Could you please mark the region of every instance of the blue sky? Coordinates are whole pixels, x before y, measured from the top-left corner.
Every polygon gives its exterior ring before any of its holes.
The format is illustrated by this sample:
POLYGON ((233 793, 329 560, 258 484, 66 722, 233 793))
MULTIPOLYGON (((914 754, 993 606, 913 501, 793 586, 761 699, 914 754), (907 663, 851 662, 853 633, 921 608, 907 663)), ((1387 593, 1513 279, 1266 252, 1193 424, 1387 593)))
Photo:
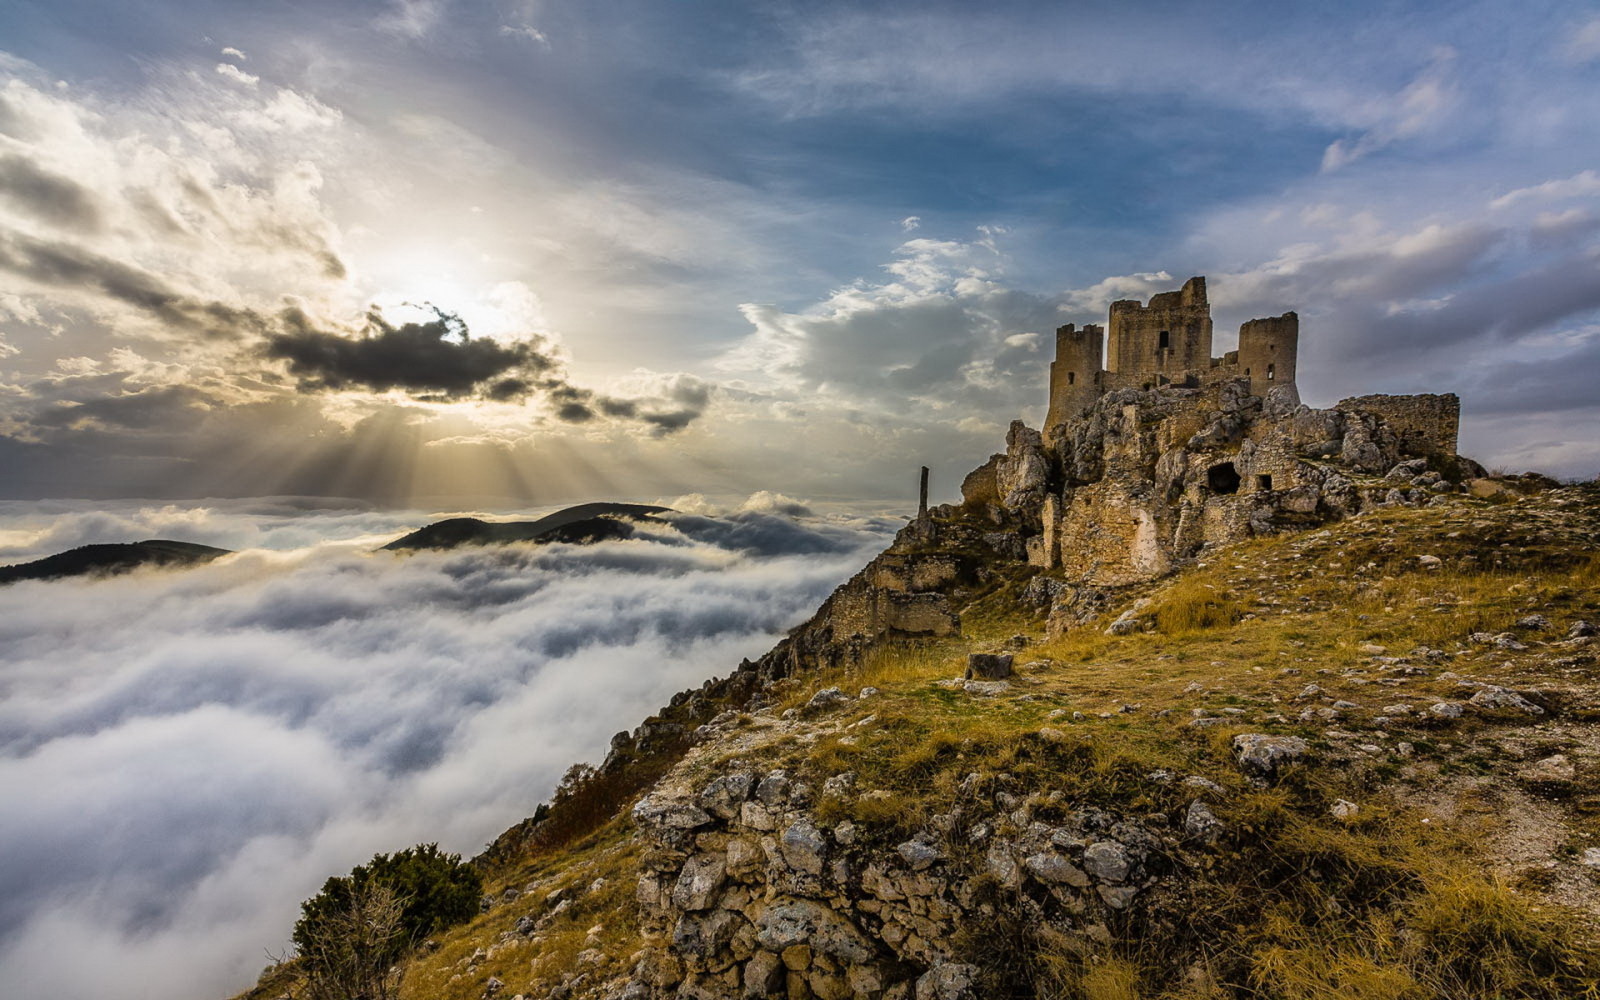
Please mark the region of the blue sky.
POLYGON ((1458 391, 1464 399, 1463 449, 1491 465, 1587 476, 1600 472, 1600 392, 1600 9, 1580 4, 842 4, 463 2, 11 4, 0 10, 6 84, 0 127, 0 447, 11 497, 354 494, 388 502, 553 502, 578 496, 776 490, 831 498, 894 495, 925 460, 948 488, 998 444, 1010 418, 1040 419, 1051 328, 1101 318, 1107 304, 1208 274, 1222 349, 1241 320, 1297 308, 1303 317, 1302 395, 1315 406, 1367 391, 1458 391), (397 358, 340 354, 377 303, 397 351, 444 330, 419 302, 462 317, 494 377, 463 386, 486 368, 396 373, 397 358))

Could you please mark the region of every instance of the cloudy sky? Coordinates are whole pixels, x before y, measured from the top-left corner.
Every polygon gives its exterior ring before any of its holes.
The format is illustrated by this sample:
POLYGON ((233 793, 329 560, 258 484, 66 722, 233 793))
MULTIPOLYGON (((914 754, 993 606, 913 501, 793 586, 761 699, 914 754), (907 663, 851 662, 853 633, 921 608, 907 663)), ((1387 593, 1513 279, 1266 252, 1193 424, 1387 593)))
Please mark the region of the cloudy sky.
POLYGON ((342 3, 22 0, 0 10, 0 493, 11 498, 320 495, 399 503, 547 504, 566 499, 776 490, 813 497, 904 496, 925 461, 944 495, 997 445, 1010 418, 1041 418, 1050 329, 1102 317, 1107 302, 1209 275, 1223 350, 1242 319, 1297 308, 1303 317, 1302 392, 1313 405, 1368 391, 1457 390, 1464 400, 1463 449, 1491 465, 1587 476, 1600 472, 1600 14, 1592 4, 1455 0, 1449 3, 786 3, 527 0, 373 0, 342 3))

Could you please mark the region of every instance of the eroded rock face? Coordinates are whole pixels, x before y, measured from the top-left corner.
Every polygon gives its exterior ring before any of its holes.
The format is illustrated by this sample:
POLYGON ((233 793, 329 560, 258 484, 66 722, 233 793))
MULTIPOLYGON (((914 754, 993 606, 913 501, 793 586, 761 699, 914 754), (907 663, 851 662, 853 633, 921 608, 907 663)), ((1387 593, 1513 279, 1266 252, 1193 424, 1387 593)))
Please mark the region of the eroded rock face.
POLYGON ((1192 388, 1120 388, 1106 393, 1077 417, 1054 428, 1044 440, 1014 424, 1004 453, 975 474, 968 506, 987 505, 1016 519, 1031 564, 1058 571, 1071 586, 1117 587, 1158 577, 1207 546, 1231 543, 1255 535, 1311 526, 1387 502, 1422 502, 1437 493, 1461 491, 1437 471, 1427 472, 1431 462, 1470 478, 1477 466, 1454 455, 1453 397, 1360 397, 1323 411, 1301 405, 1293 385, 1281 385, 1252 396, 1250 380, 1239 377, 1192 388), (1400 491, 1360 489, 1350 475, 1380 476, 1405 461, 1418 465, 1400 491))

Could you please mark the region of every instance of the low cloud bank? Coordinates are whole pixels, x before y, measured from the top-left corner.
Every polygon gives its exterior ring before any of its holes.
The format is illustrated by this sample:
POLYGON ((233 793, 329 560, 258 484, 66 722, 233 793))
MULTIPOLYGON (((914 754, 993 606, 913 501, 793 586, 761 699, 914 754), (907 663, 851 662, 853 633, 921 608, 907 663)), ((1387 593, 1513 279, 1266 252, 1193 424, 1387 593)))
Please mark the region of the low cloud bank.
MULTIPOLYGON (((545 799, 569 763, 600 758, 612 733, 635 724, 672 694, 764 651, 882 545, 900 522, 888 518, 806 517, 744 510, 725 517, 682 515, 633 539, 594 546, 511 547, 398 556, 335 540, 388 529, 385 512, 326 511, 287 516, 275 500, 261 512, 202 517, 167 507, 161 517, 211 525, 219 535, 334 539, 276 551, 258 548, 188 571, 17 585, 0 591, 0 889, 0 994, 11 996, 211 998, 245 986, 285 938, 299 905, 326 877, 378 852, 430 839, 469 855, 545 799)), ((0 530, 20 531, 15 510, 0 513, 0 530)))

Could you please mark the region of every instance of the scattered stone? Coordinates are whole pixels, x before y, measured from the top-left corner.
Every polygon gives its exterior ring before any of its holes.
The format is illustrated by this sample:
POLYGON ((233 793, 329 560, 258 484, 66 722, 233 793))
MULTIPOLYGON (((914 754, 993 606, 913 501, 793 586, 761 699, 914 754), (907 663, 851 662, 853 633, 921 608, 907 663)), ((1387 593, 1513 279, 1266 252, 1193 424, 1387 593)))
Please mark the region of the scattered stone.
POLYGON ((1003 680, 982 681, 978 680, 967 680, 962 685, 963 690, 969 694, 982 697, 993 697, 1004 693, 1011 688, 1010 682, 1003 680))
POLYGON ((1054 743, 1062 743, 1066 741, 1067 737, 1064 731, 1051 727, 1043 727, 1038 730, 1038 736, 1047 742, 1054 743))
POLYGON ((1600 635, 1600 627, 1582 619, 1573 623, 1567 634, 1569 638, 1577 638, 1592 637, 1600 635))
POLYGON ((856 784, 856 774, 852 771, 846 771, 835 775, 827 779, 823 785, 823 795, 828 797, 841 798, 847 798, 853 791, 856 784))
POLYGON ((1541 614, 1532 614, 1519 619, 1516 623, 1516 627, 1533 630, 1544 630, 1549 628, 1551 624, 1548 618, 1541 614))
POLYGON ((1117 636, 1130 634, 1141 630, 1142 624, 1133 611, 1129 610, 1123 613, 1106 628, 1106 634, 1117 636))
POLYGON ((926 837, 918 837, 900 844, 896 849, 900 856, 913 871, 923 871, 942 859, 943 855, 926 837))
POLYGON ((1587 867, 1594 869, 1600 869, 1600 848, 1595 848, 1591 847, 1584 850, 1580 860, 1580 863, 1587 867))
POLYGON ((1122 844, 1115 841, 1098 841, 1086 848, 1084 854, 1084 867, 1091 876, 1100 881, 1107 882, 1121 882, 1125 880, 1131 867, 1126 849, 1122 844))
POLYGON ((1529 648, 1517 639, 1515 635, 1509 632, 1504 632, 1493 637, 1493 644, 1499 648, 1511 651, 1524 651, 1529 648))
POLYGON ((828 687, 817 692, 808 702, 806 706, 807 711, 822 711, 851 701, 850 696, 837 687, 828 687))
POLYGON ((1356 803, 1343 799, 1337 799, 1330 808, 1330 814, 1337 819, 1344 820, 1352 819, 1360 812, 1359 807, 1356 803))
POLYGON ((1040 882, 1050 886, 1063 884, 1078 888, 1087 888, 1091 883, 1089 876, 1082 870, 1059 855, 1051 851, 1043 851, 1024 858, 1023 866, 1027 872, 1040 882))
POLYGON ((1463 709, 1460 703, 1446 701, 1430 705, 1427 711, 1431 716, 1442 719, 1459 719, 1463 714, 1463 709))
POLYGON ((1184 827, 1185 833, 1192 839, 1203 844, 1210 845, 1215 843, 1225 830, 1225 826, 1211 811, 1202 799, 1194 799, 1190 804, 1185 814, 1184 827))
POLYGON ((1219 796, 1226 796, 1226 791, 1222 786, 1207 778, 1197 775, 1192 775, 1184 778, 1182 784, 1187 787, 1198 789, 1219 796))
POLYGON ((1290 736, 1275 736, 1257 733, 1234 736, 1233 747, 1236 758, 1241 767, 1261 777, 1271 777, 1283 766, 1301 760, 1309 751, 1309 746, 1302 738, 1290 736))
POLYGON ((1419 565, 1426 569, 1439 569, 1442 565, 1442 561, 1439 557, 1429 554, 1417 556, 1419 565))
POLYGON ((1359 647, 1359 651, 1367 655, 1372 655, 1379 656, 1384 655, 1388 652, 1387 647, 1381 645, 1368 643, 1359 647))
POLYGON ((1576 767, 1564 754, 1555 754, 1535 762, 1522 769, 1518 774, 1522 779, 1531 783, 1544 784, 1564 785, 1572 782, 1576 776, 1576 767))
POLYGON ((1469 703, 1480 708, 1499 710, 1515 710, 1531 715, 1544 715, 1544 709, 1515 692, 1502 687, 1490 685, 1481 689, 1469 699, 1469 703))

